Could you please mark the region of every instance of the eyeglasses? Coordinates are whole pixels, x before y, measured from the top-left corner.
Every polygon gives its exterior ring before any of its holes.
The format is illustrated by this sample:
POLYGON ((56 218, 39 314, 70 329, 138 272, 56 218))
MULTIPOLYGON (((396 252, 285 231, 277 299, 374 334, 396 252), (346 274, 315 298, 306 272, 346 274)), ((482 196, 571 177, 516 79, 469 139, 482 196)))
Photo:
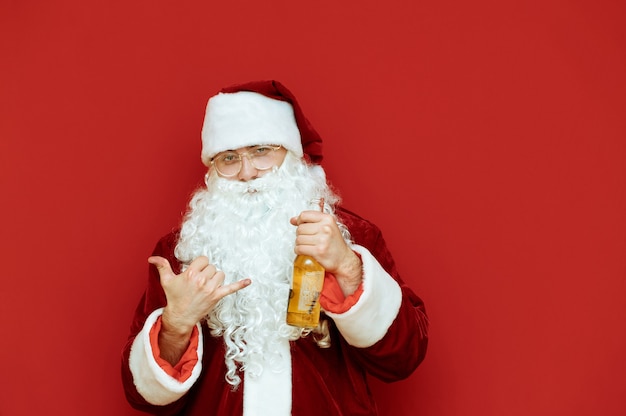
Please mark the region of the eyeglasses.
POLYGON ((241 170, 244 156, 246 156, 254 168, 258 170, 268 170, 275 166, 279 158, 277 151, 283 146, 263 145, 259 145, 251 148, 246 152, 240 153, 233 151, 228 151, 220 153, 211 159, 211 163, 222 176, 229 177, 237 175, 241 170))

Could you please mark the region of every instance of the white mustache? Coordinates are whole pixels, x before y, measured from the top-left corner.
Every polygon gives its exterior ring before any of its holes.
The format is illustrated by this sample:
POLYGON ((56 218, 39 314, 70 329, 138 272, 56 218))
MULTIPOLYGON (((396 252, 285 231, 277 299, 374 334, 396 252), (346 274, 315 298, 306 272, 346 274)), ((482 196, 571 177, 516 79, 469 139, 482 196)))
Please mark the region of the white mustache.
POLYGON ((276 172, 268 172, 262 177, 246 182, 242 182, 234 180, 222 180, 218 182, 220 190, 235 194, 245 195, 246 194, 253 194, 266 191, 270 189, 274 189, 280 185, 280 180, 277 176, 276 172))

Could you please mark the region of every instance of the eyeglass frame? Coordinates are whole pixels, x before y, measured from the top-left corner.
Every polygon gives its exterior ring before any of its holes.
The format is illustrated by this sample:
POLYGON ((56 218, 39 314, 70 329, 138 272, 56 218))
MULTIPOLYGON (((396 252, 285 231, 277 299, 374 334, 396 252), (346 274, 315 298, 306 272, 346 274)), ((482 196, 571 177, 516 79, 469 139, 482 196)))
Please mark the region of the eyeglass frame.
POLYGON ((254 163, 254 157, 250 155, 250 152, 259 147, 268 147, 272 149, 273 155, 277 151, 284 147, 281 145, 261 145, 263 144, 258 145, 248 146, 252 148, 244 152, 239 153, 234 150, 229 150, 221 152, 211 158, 210 163, 222 177, 232 177, 238 175, 243 167, 243 156, 247 157, 251 165, 257 170, 264 171, 272 169, 275 165, 265 168, 258 168, 254 163), (215 158, 224 153, 232 153, 237 155, 239 162, 239 168, 236 173, 230 174, 225 174, 220 171, 215 162, 215 158))

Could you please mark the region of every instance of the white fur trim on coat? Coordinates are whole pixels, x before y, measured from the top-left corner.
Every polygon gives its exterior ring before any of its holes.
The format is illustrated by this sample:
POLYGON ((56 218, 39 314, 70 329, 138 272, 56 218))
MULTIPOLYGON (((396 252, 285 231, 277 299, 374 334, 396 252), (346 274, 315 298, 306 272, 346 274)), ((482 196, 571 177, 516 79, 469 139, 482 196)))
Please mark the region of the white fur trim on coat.
POLYGON ((199 334, 199 343, 197 353, 198 361, 192 370, 192 374, 186 381, 182 383, 168 375, 158 364, 154 358, 149 336, 151 328, 162 314, 163 307, 152 312, 147 319, 142 329, 137 335, 131 347, 129 365, 137 390, 147 402, 156 405, 166 405, 175 401, 184 395, 200 376, 203 345, 201 326, 197 324, 199 334))
POLYGON ((252 145, 280 145, 293 152, 299 157, 303 157, 303 151, 300 132, 296 122, 293 107, 288 102, 274 99, 255 92, 245 91, 230 93, 220 93, 210 98, 207 104, 205 117, 202 130, 202 162, 208 166, 212 157, 225 150, 233 150, 252 145))
POLYGON ((288 340, 284 339, 280 346, 280 352, 281 362, 278 366, 284 370, 278 371, 273 371, 270 364, 265 361, 263 373, 258 377, 245 375, 244 390, 244 407, 243 412, 244 416, 290 416, 292 403, 292 380, 290 344, 288 340))
POLYGON ((402 295, 400 286, 382 267, 370 252, 364 247, 353 244, 352 249, 361 255, 363 266, 363 291, 357 303, 345 313, 338 314, 326 312, 328 316, 332 318, 343 336, 350 345, 361 348, 370 347, 383 338, 399 312, 402 300, 402 295))

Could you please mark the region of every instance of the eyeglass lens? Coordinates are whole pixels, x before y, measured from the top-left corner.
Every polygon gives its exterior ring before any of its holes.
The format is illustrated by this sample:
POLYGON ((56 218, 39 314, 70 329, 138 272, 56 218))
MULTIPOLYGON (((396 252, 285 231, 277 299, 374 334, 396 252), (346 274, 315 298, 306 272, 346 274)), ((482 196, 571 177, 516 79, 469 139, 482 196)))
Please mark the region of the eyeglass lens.
POLYGON ((219 173, 225 176, 231 176, 237 174, 241 170, 243 157, 247 157, 251 164, 258 170, 266 170, 271 168, 274 166, 276 159, 276 150, 281 147, 261 146, 257 146, 244 153, 230 152, 226 152, 218 155, 212 160, 219 173))

